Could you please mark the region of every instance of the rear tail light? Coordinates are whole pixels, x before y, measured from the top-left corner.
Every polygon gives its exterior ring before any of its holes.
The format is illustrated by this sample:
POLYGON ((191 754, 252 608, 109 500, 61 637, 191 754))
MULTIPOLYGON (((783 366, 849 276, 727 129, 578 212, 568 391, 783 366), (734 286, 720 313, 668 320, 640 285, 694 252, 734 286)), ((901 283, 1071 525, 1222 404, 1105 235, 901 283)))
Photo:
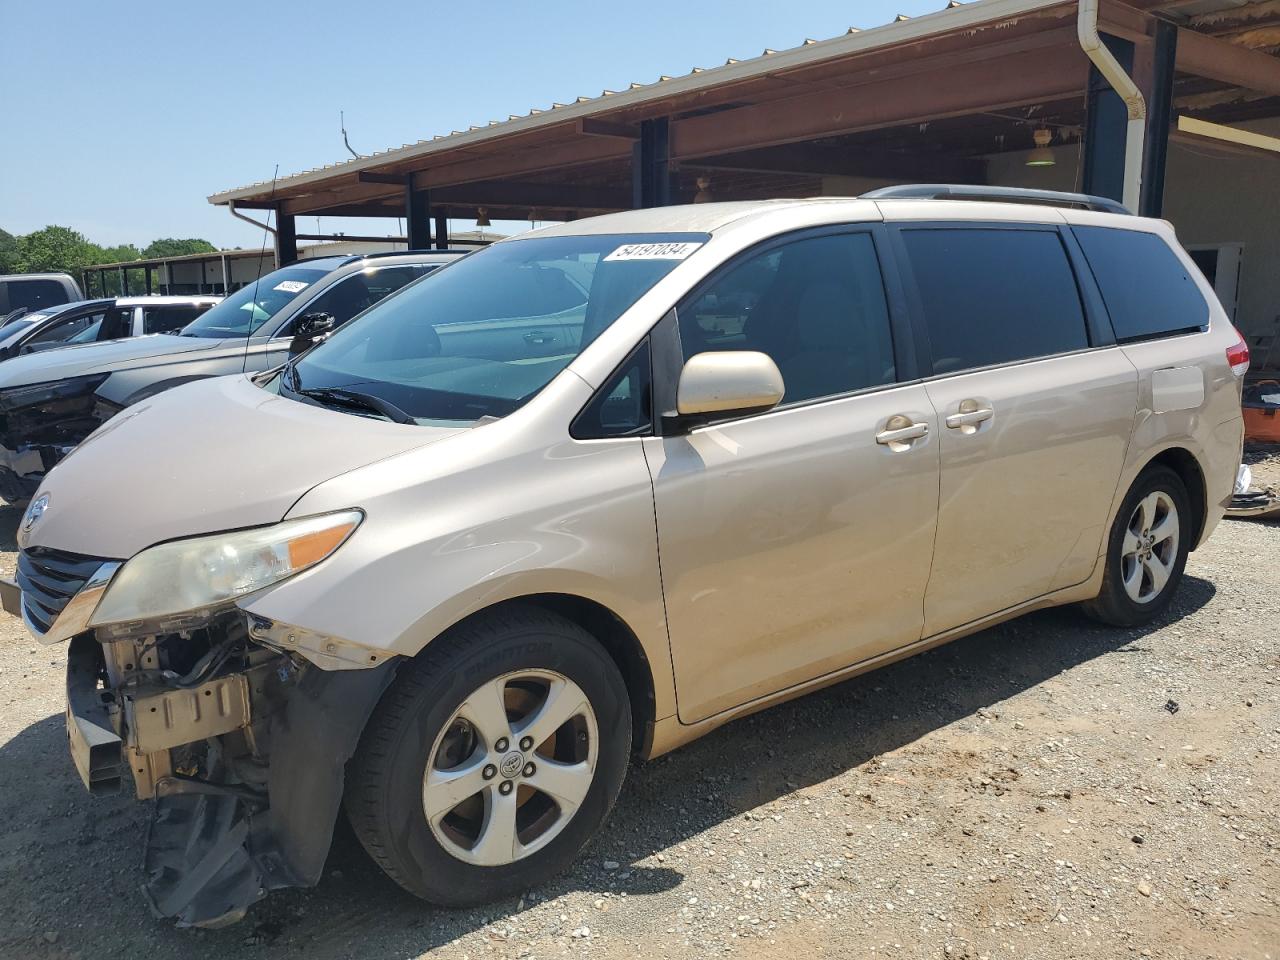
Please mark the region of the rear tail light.
POLYGON ((1226 349, 1226 359, 1234 375, 1238 377, 1243 377, 1249 368, 1250 360, 1250 354, 1246 341, 1237 333, 1237 342, 1226 349))

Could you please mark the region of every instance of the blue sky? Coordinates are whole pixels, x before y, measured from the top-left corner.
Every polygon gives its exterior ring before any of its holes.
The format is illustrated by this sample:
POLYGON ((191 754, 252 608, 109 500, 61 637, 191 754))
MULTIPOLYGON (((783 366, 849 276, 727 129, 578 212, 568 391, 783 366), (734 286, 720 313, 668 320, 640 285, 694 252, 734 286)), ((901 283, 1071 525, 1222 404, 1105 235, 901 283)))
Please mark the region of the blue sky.
MULTIPOLYGON (((885 23, 899 13, 913 16, 941 9, 945 0, 790 0, 786 3, 658 0, 626 5, 566 0, 520 3, 503 0, 441 4, 398 2, 258 2, 106 4, 96 0, 0 0, 0 34, 5 36, 0 87, 0 228, 22 234, 52 223, 74 227, 99 244, 146 243, 159 236, 202 236, 222 246, 257 246, 263 235, 205 201, 210 193, 270 177, 278 163, 281 176, 346 157, 338 126, 342 109, 353 147, 362 154, 612 89, 757 55, 766 47, 777 49, 885 23)), ((322 228, 353 230, 370 224, 322 222, 322 228)), ((395 221, 381 221, 379 233, 395 232, 395 221)), ((317 223, 307 219, 298 229, 313 233, 317 223)))

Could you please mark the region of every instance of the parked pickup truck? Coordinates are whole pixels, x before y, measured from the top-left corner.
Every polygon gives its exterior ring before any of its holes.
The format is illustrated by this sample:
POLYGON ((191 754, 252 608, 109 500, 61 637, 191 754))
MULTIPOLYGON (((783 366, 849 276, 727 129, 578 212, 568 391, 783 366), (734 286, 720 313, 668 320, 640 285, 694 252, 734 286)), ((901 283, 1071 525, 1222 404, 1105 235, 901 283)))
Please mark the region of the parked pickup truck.
POLYGON ((36 310, 84 299, 81 289, 71 276, 65 273, 31 273, 0 276, 0 317, 24 307, 30 310, 36 310))

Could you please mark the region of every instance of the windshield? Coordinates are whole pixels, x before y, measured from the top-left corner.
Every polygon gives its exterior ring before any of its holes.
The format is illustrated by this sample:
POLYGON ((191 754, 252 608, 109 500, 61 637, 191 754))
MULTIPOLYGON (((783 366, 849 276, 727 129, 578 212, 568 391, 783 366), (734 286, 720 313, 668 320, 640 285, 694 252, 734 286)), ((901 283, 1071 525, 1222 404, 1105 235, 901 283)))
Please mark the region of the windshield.
POLYGON ((182 329, 180 336, 212 338, 239 338, 248 336, 287 305, 294 297, 331 272, 329 267, 319 268, 312 266, 289 266, 265 275, 257 281, 246 285, 204 313, 197 319, 182 329))
POLYGON ((529 400, 650 288, 707 240, 708 235, 683 233, 530 238, 500 243, 460 260, 385 299, 305 355, 285 374, 285 390, 290 393, 340 391, 365 394, 392 406, 420 424, 466 421, 507 415, 529 400))
POLYGON ((28 314, 17 320, 12 321, 0 329, 0 347, 16 340, 40 320, 46 319, 46 314, 28 314))

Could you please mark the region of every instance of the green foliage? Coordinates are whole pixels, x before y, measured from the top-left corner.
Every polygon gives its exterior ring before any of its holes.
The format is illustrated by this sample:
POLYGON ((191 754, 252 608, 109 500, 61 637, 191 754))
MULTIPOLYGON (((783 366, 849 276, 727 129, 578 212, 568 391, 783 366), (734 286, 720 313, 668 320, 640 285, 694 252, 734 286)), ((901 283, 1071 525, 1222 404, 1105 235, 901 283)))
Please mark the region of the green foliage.
POLYGON ((206 240, 202 239, 185 239, 163 238, 154 241, 142 251, 142 257, 147 258, 168 257, 199 253, 208 253, 215 252, 217 248, 206 240))
MULTIPOLYGON (((91 242, 78 232, 66 227, 52 225, 18 238, 0 229, 0 274, 38 272, 67 272, 80 281, 83 268, 94 264, 125 263, 136 260, 215 252, 217 248, 207 240, 195 238, 186 239, 164 238, 155 240, 142 250, 131 244, 103 247, 91 242)), ((118 272, 112 271, 102 278, 106 290, 97 289, 97 281, 93 280, 93 289, 84 291, 88 296, 119 295, 122 291, 118 272)), ((141 269, 127 270, 130 294, 142 294, 145 290, 145 272, 141 269)))
POLYGON ((0 275, 15 272, 18 252, 18 242, 17 238, 0 228, 0 275))
POLYGON ((124 262, 141 259, 143 254, 133 244, 127 244, 112 247, 98 248, 101 257, 93 262, 97 263, 113 263, 124 262))
POLYGON ((51 225, 17 239, 17 254, 13 264, 14 272, 32 272, 63 271, 75 274, 83 267, 93 262, 101 250, 78 232, 66 227, 51 225))

